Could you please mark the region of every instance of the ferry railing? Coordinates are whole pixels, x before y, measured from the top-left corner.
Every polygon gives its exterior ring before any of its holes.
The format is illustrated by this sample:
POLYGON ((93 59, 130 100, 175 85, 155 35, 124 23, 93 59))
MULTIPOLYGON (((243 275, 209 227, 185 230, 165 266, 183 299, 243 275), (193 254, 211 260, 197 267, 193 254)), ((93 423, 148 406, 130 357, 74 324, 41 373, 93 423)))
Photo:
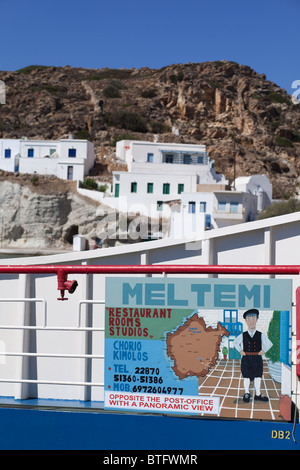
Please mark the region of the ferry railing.
POLYGON ((71 293, 77 288, 77 281, 72 281, 68 280, 68 274, 75 274, 215 274, 276 275, 299 275, 300 271, 300 265, 168 265, 159 264, 155 265, 0 265, 0 274, 6 273, 15 274, 57 274, 57 287, 61 294, 60 300, 65 300, 64 294, 66 290, 71 293))
MULTIPOLYGON (((81 326, 82 306, 85 304, 97 304, 104 305, 106 300, 82 300, 78 302, 77 317, 77 325, 73 326, 49 326, 47 323, 47 303, 44 299, 34 298, 0 298, 0 303, 25 303, 29 302, 34 303, 41 303, 43 308, 43 320, 42 325, 37 325, 33 326, 27 325, 0 325, 0 330, 15 330, 48 331, 79 332, 104 332, 105 331, 104 327, 87 327, 81 326)), ((9 351, 0 351, 0 356, 13 357, 53 358, 70 359, 100 359, 104 360, 104 354, 88 354, 80 353, 76 354, 58 353, 31 352, 9 351)), ((104 382, 86 381, 77 381, 35 379, 7 378, 0 378, 0 383, 36 384, 53 385, 65 385, 89 387, 104 387, 104 382)))
MULTIPOLYGON (((0 303, 21 303, 25 302, 42 303, 43 307, 43 316, 44 320, 43 327, 44 329, 46 327, 47 319, 47 304, 45 300, 44 299, 34 298, 0 298, 0 303)), ((1 325, 0 328, 3 329, 18 329, 21 328, 15 325, 1 325)), ((22 326, 22 328, 27 329, 34 329, 37 327, 31 326, 22 326)))
MULTIPOLYGON (((142 274, 148 275, 157 274, 178 274, 239 275, 300 275, 300 265, 170 265, 158 264, 156 265, 0 265, 0 274, 55 274, 57 278, 57 288, 61 295, 57 300, 66 300, 65 290, 72 294, 76 289, 78 281, 68 280, 68 275, 85 274, 116 274, 120 275, 127 274, 131 275, 142 274)), ((104 328, 88 327, 81 327, 81 307, 85 304, 105 304, 105 300, 81 300, 78 305, 78 321, 75 327, 47 326, 47 304, 44 299, 28 298, 19 299, 3 298, 0 302, 29 302, 42 303, 43 307, 44 322, 42 326, 10 325, 1 325, 0 329, 44 330, 67 331, 100 331, 104 332, 104 328)), ((103 387, 105 383, 89 381, 69 381, 37 379, 9 379, 1 378, 0 382, 65 385, 95 387, 103 387)), ((4 352, 8 356, 41 357, 77 358, 84 359, 104 359, 104 355, 86 354, 73 354, 29 352, 4 352)), ((292 333, 296 338, 296 375, 300 381, 300 286, 296 290, 296 330, 292 333)))

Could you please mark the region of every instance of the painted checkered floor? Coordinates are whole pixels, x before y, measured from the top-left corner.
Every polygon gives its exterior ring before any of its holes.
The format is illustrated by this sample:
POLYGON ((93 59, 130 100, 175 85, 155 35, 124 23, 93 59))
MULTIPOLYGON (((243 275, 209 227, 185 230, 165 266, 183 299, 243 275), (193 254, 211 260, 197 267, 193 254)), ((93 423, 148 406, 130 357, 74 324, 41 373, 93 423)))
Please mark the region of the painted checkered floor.
POLYGON ((244 391, 243 386, 243 379, 241 375, 240 360, 220 360, 217 364, 209 373, 205 378, 199 378, 199 396, 220 396, 220 409, 219 416, 229 418, 275 420, 281 420, 279 409, 279 401, 281 384, 273 380, 268 372, 267 361, 264 360, 264 370, 261 385, 261 393, 269 398, 269 402, 264 402, 254 401, 255 390, 251 381, 250 390, 251 398, 249 403, 245 403, 243 400, 244 391))

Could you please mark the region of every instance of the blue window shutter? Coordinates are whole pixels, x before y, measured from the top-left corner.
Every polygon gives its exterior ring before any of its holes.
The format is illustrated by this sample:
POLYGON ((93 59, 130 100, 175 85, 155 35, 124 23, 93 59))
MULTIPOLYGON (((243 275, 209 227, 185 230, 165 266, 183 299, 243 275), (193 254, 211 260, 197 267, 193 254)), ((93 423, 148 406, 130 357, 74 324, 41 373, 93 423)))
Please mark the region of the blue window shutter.
POLYGON ((283 363, 287 365, 291 365, 291 343, 290 326, 291 328, 290 321, 290 311, 280 311, 280 341, 279 356, 279 360, 283 363))

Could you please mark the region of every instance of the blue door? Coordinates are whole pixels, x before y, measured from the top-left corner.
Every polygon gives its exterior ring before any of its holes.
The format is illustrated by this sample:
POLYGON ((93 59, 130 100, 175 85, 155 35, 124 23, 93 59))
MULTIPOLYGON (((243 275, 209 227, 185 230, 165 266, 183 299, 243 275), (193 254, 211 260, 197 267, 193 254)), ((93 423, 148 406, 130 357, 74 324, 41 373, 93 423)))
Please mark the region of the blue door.
POLYGON ((67 179, 69 180, 73 180, 73 166, 68 166, 67 171, 67 179))

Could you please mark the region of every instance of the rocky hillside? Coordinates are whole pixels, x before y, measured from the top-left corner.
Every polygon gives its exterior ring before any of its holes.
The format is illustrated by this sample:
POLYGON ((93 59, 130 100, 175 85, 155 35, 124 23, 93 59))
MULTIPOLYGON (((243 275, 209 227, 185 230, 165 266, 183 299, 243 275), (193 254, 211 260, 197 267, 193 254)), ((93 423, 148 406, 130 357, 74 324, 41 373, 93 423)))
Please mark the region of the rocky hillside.
POLYGON ((148 219, 143 217, 135 218, 135 214, 122 214, 103 204, 99 204, 77 193, 75 182, 63 181, 50 176, 15 175, 0 171, 0 249, 12 248, 20 250, 25 249, 34 251, 55 249, 62 250, 72 250, 73 236, 80 233, 86 240, 86 249, 93 249, 96 239, 101 238, 103 247, 105 247, 138 242, 148 234, 148 219), (142 228, 136 231, 137 219, 142 228))
POLYGON ((217 170, 225 174, 230 181, 235 176, 265 173, 272 180, 275 198, 298 193, 300 180, 300 105, 293 104, 287 92, 257 73, 249 67, 225 61, 172 65, 159 70, 149 69, 85 69, 81 68, 32 66, 15 72, 0 72, 0 77, 6 84, 6 104, 0 107, 0 137, 10 137, 19 138, 23 136, 34 139, 56 139, 73 135, 79 138, 87 138, 95 143, 97 162, 92 174, 109 177, 111 170, 119 166, 114 157, 114 142, 123 137, 153 141, 153 134, 157 134, 160 141, 169 141, 206 144, 210 157, 215 159, 217 170))
POLYGON ((0 202, 3 209, 1 213, 0 234, 1 248, 51 249, 56 248, 60 249, 71 248, 74 235, 80 231, 88 237, 91 231, 95 236, 96 218, 96 207, 89 201, 85 201, 76 194, 76 185, 66 184, 51 178, 37 177, 30 179, 28 175, 20 175, 16 177, 0 174, 0 202), (55 186, 56 192, 52 193, 55 186))

